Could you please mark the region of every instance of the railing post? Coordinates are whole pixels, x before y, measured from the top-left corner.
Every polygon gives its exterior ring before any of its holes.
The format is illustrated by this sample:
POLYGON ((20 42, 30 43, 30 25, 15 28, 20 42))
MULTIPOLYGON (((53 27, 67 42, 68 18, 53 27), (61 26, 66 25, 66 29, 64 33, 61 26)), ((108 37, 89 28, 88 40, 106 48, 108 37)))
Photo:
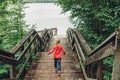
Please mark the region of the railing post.
MULTIPOLYGON (((16 75, 16 71, 15 67, 17 66, 13 65, 10 65, 10 76, 11 80, 13 77, 14 79, 16 75)), ((11 58, 14 58, 14 55, 12 55, 11 58)))
POLYGON ((102 73, 103 61, 104 60, 99 60, 101 61, 98 61, 97 74, 97 79, 99 80, 103 80, 102 73))
POLYGON ((37 52, 37 48, 36 50, 37 46, 36 47, 37 43, 37 37, 34 42, 35 52, 34 50, 35 53, 34 54, 38 53, 37 52))
POLYGON ((90 68, 90 75, 88 76, 93 77, 93 73, 94 75, 93 70, 93 65, 91 63, 90 68))
POLYGON ((44 44, 41 39, 40 37, 40 43, 39 41, 40 45, 40 50, 42 53, 43 49, 43 44, 44 44))
POLYGON ((120 80, 120 40, 118 40, 117 43, 117 49, 115 51, 114 62, 113 67, 112 80, 120 80))
POLYGON ((14 65, 10 65, 10 76, 11 80, 13 77, 14 79, 16 75, 15 66, 14 65))
POLYGON ((114 55, 115 53, 114 60, 113 67, 112 80, 120 80, 120 25, 117 31, 116 43, 115 41, 116 45, 115 44, 116 48, 114 55))
POLYGON ((91 77, 91 65, 87 65, 86 68, 86 72, 88 77, 91 77))

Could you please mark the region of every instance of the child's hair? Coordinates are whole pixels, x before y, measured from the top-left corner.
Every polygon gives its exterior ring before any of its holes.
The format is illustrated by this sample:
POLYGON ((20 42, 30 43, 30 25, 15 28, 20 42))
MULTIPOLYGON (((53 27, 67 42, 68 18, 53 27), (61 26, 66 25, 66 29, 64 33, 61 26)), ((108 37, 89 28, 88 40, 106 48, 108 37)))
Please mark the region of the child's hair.
POLYGON ((56 44, 60 43, 60 39, 57 39, 56 42, 56 44))

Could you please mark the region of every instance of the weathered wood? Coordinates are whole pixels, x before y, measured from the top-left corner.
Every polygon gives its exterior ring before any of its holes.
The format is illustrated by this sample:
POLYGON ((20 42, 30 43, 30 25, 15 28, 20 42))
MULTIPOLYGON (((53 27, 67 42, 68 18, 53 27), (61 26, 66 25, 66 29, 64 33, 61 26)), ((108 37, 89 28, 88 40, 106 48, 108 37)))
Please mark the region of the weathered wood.
POLYGON ((117 49, 115 50, 115 54, 113 66, 112 79, 113 80, 120 80, 120 40, 118 40, 117 49))
POLYGON ((77 48, 80 53, 80 55, 82 59, 82 60, 84 63, 86 59, 82 50, 82 49, 79 44, 78 41, 77 37, 75 35, 74 39, 75 37, 75 43, 77 48))
POLYGON ((13 78, 15 78, 16 74, 16 70, 14 65, 10 65, 10 76, 11 80, 13 78))
POLYGON ((13 56, 13 53, 12 53, 8 51, 6 51, 2 49, 0 49, 0 55, 6 56, 10 57, 13 56))
POLYGON ((23 51, 17 59, 17 60, 21 61, 24 57, 25 54, 30 47, 33 43, 36 38, 37 34, 36 34, 31 41, 23 51))
POLYGON ((85 71, 85 69, 82 62, 79 52, 77 48, 77 45, 75 43, 76 54, 77 52, 78 57, 82 70, 84 77, 85 80, 87 79, 87 75, 85 71))
MULTIPOLYGON (((50 28, 52 29, 48 29, 46 30, 51 30, 53 35, 53 36, 57 35, 57 28, 50 28)), ((37 33, 44 33, 45 29, 43 30, 37 31, 37 33)))
POLYGON ((120 39, 120 26, 119 26, 116 32, 118 39, 120 39))
POLYGON ((86 70, 85 68, 87 76, 90 77, 90 69, 91 71, 90 66, 91 65, 87 66, 86 65, 86 70))
POLYGON ((112 42, 110 43, 106 46, 92 55, 85 61, 85 64, 88 65, 94 62, 96 62, 105 58, 111 55, 113 55, 114 51, 114 46, 112 42))
POLYGON ((75 31, 77 35, 77 36, 80 41, 82 45, 81 45, 83 49, 84 47, 84 51, 88 56, 90 54, 91 50, 91 49, 88 44, 84 38, 81 34, 79 30, 77 29, 75 29, 75 31))
POLYGON ((18 63, 18 61, 12 58, 6 56, 0 55, 0 61, 1 61, 7 64, 13 65, 17 65, 18 63))
MULTIPOLYGON (((29 48, 32 44, 33 42, 34 44, 34 49, 33 47, 32 52, 30 52, 28 57, 27 58, 25 62, 27 62, 30 58, 32 54, 33 53, 34 53, 38 45, 37 43, 38 43, 37 39, 38 39, 41 45, 42 46, 46 44, 42 44, 43 41, 41 39, 37 33, 36 33, 33 38, 29 43, 27 47, 26 47, 22 53, 21 57, 19 56, 18 60, 22 60, 22 58, 27 50, 28 48, 29 50, 29 48)), ((46 42, 47 44, 48 40, 50 40, 50 36, 53 37, 50 35, 53 35, 47 32, 44 32, 47 34, 43 34, 46 36, 43 36, 43 38, 46 42), (48 37, 49 37, 49 38, 48 39, 48 37)), ((24 63, 22 67, 16 77, 18 79, 22 73, 25 67, 26 63, 24 63)))
POLYGON ((77 45, 75 43, 76 54, 77 52, 78 57, 81 67, 84 77, 85 80, 98 80, 96 79, 88 78, 85 70, 84 64, 82 62, 81 58, 79 54, 79 52, 77 48, 77 45))
POLYGON ((26 36, 15 45, 16 46, 12 48, 10 52, 12 52, 14 54, 22 47, 25 42, 29 39, 31 35, 35 33, 35 30, 31 30, 30 33, 29 32, 27 36, 26 36))
MULTIPOLYGON (((102 60, 109 56, 113 56, 115 55, 114 65, 113 70, 114 71, 112 75, 113 79, 112 77, 112 80, 120 80, 120 70, 119 72, 120 66, 120 62, 119 64, 120 58, 120 49, 119 50, 118 48, 120 48, 120 47, 117 46, 119 42, 119 45, 120 45, 120 42, 119 40, 118 42, 117 35, 120 40, 120 34, 119 32, 117 33, 115 32, 113 33, 105 40, 97 47, 91 52, 89 50, 87 51, 91 53, 88 54, 86 50, 87 50, 87 47, 85 47, 85 42, 81 40, 85 40, 84 39, 77 29, 76 28, 75 33, 72 33, 72 29, 68 29, 67 33, 68 35, 68 39, 72 45, 76 47, 75 48, 79 57, 79 61, 80 59, 81 61, 80 63, 82 64, 81 67, 85 73, 84 69, 85 67, 86 66, 88 66, 95 62, 98 63, 97 74, 97 76, 96 76, 98 80, 103 80, 102 71, 102 66, 103 62, 100 60, 102 60), (89 55, 87 60, 85 60, 85 66, 84 66, 84 61, 83 56, 85 56, 84 53, 85 52, 89 55), (73 42, 73 34, 74 34, 78 37, 76 38, 75 36, 75 42, 73 45, 74 40, 73 42), (116 47, 117 49, 117 50, 115 52, 116 47), (82 55, 81 53, 82 50, 82 55), (82 61, 83 59, 83 63, 82 61), (81 48, 83 49, 80 49, 81 48)), ((88 80, 90 79, 85 75, 85 80, 89 79, 88 80)), ((89 47, 88 44, 87 46, 89 47)))
POLYGON ((99 60, 101 61, 98 61, 97 70, 97 77, 95 77, 99 80, 103 80, 103 75, 102 71, 103 65, 103 60, 99 60))
POLYGON ((90 53, 91 55, 95 53, 99 50, 101 49, 109 43, 111 42, 115 42, 116 34, 116 32, 114 32, 106 39, 99 45, 90 53))
MULTIPOLYGON (((94 68, 93 70, 93 64, 91 64, 89 68, 90 68, 90 74, 89 72, 90 77, 93 77, 94 71, 93 73, 94 68)), ((89 66, 89 65, 88 64, 88 66, 89 66)))
POLYGON ((16 80, 20 80, 19 79, 26 66, 26 63, 24 63, 22 67, 21 67, 19 72, 16 76, 16 78, 15 76, 16 80))
MULTIPOLYGON (((21 75, 23 72, 25 68, 26 64, 26 62, 28 62, 32 55, 32 53, 39 51, 38 49, 42 48, 44 47, 42 46, 45 46, 48 41, 52 38, 53 34, 53 30, 52 29, 50 30, 45 30, 45 32, 43 36, 42 35, 43 41, 42 39, 41 38, 35 30, 30 31, 27 36, 26 36, 19 42, 18 43, 14 48, 12 48, 10 52, 2 50, 0 50, 0 61, 4 62, 4 63, 12 65, 10 70, 11 78, 13 78, 8 80, 18 80, 21 75), (15 69, 16 67, 21 61, 25 61, 25 62, 22 66, 17 75, 16 77, 15 69), (17 60, 15 59, 14 58, 13 56, 12 58, 10 57, 21 51, 22 53, 18 56, 17 60), (45 44, 43 44, 43 42, 44 40, 45 42, 45 44)), ((55 30, 56 33, 57 31, 57 29, 53 29, 55 30)), ((43 49, 41 49, 42 52, 43 49)))

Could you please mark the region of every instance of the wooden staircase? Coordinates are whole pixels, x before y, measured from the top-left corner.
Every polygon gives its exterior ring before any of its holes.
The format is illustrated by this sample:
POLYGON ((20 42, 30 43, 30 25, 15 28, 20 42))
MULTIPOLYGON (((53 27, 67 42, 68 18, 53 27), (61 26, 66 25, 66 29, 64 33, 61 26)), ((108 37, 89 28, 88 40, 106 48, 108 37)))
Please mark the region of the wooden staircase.
POLYGON ((10 76, 3 79, 1 80, 103 80, 104 76, 103 72, 104 70, 104 68, 102 67, 107 66, 103 64, 103 62, 104 60, 109 57, 113 58, 114 57, 112 70, 112 74, 111 80, 120 80, 120 70, 119 72, 120 66, 120 27, 118 30, 114 32, 106 39, 99 45, 93 50, 92 51, 82 35, 78 29, 74 29, 70 28, 67 30, 67 37, 65 36, 55 36, 57 33, 57 29, 55 28, 51 28, 53 29, 46 29, 42 31, 38 32, 35 30, 34 29, 32 30, 22 39, 9 51, 8 51, 1 49, 0 50, 0 62, 7 64, 9 64, 10 73, 9 74, 10 76), (53 63, 53 55, 47 55, 47 53, 52 47, 55 43, 55 41, 57 38, 61 39, 61 43, 65 49, 66 51, 66 55, 63 56, 62 63, 62 74, 61 76, 57 76, 57 72, 56 74, 54 68, 53 63), (80 68, 76 67, 77 63, 81 64, 80 65, 80 68), (36 54, 36 58, 35 59, 31 58, 34 57, 36 54), (30 67, 28 68, 29 63, 30 63, 30 67), (19 69, 17 68, 20 67, 19 69), (84 79, 83 77, 84 75, 84 79))
POLYGON ((80 68, 76 67, 77 63, 78 63, 77 56, 71 49, 70 45, 67 40, 66 36, 55 36, 50 40, 52 41, 48 44, 49 48, 48 46, 46 50, 45 50, 46 52, 38 52, 37 55, 37 59, 32 61, 32 63, 30 67, 27 72, 27 73, 24 78, 24 80, 84 80, 83 77, 82 73, 80 68), (65 49, 66 51, 66 55, 63 55, 61 67, 61 76, 57 76, 57 74, 54 69, 54 62, 52 53, 51 55, 48 55, 47 53, 52 47, 54 45, 55 41, 58 37, 59 38, 61 39, 61 43, 65 49))

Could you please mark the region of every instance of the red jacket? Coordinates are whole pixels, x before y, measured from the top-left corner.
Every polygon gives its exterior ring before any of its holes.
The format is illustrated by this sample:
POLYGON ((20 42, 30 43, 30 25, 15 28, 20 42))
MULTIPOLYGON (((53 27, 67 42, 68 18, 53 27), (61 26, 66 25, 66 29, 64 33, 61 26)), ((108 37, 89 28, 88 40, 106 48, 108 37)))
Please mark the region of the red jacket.
POLYGON ((49 54, 53 53, 54 51, 54 58, 62 58, 62 53, 65 53, 65 51, 63 47, 59 44, 54 46, 53 47, 48 53, 49 54))

